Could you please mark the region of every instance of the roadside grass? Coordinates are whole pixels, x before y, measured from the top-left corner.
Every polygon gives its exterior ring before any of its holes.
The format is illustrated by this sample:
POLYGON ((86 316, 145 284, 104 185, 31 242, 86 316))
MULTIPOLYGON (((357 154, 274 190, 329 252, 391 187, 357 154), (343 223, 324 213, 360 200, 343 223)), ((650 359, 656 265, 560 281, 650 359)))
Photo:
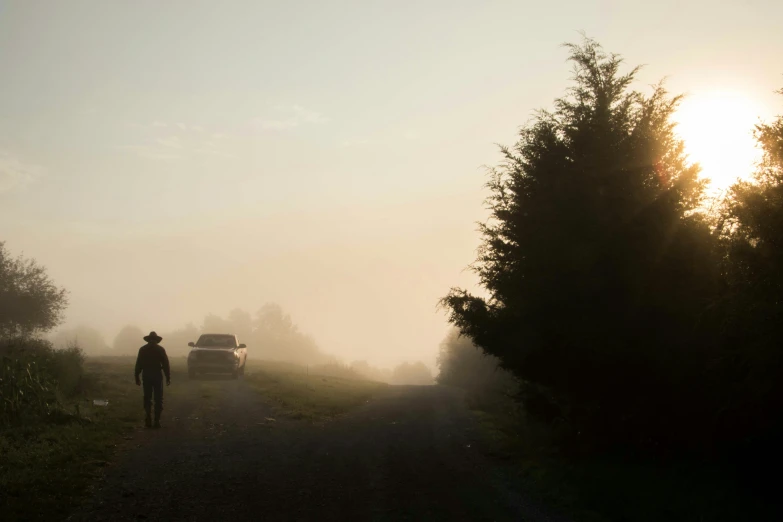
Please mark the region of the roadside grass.
POLYGON ((366 380, 337 377, 315 373, 319 370, 299 365, 275 362, 254 362, 248 362, 246 377, 248 384, 273 403, 275 414, 289 418, 316 421, 323 421, 343 414, 367 402, 371 397, 387 387, 387 384, 366 380))
MULTIPOLYGON (((41 422, 10 427, 0 430, 0 520, 61 520, 78 508, 90 487, 116 454, 123 441, 132 439, 133 433, 141 429, 143 424, 142 392, 133 379, 134 357, 105 356, 86 358, 79 395, 64 403, 66 409, 75 414, 70 422, 58 424, 41 422), (97 406, 92 403, 95 399, 108 401, 108 406, 97 406)), ((184 359, 171 358, 172 382, 185 381, 187 373, 184 359)), ((164 396, 168 400, 190 391, 177 386, 167 388, 164 396)))
MULTIPOLYGON (((126 439, 130 440, 143 424, 142 393, 133 380, 134 357, 105 356, 86 358, 79 395, 63 404, 68 411, 76 413, 70 421, 58 424, 41 422, 10 427, 0 427, 0 520, 62 520, 77 509, 101 472, 112 460, 126 439), (94 399, 108 400, 108 406, 93 406, 94 399)), ((249 361, 246 379, 248 385, 273 404, 275 415, 296 419, 320 421, 342 414, 362 404, 387 385, 373 382, 309 374, 307 367, 282 363, 249 361)), ((187 386, 178 386, 188 378, 185 358, 171 357, 172 386, 165 389, 166 402, 187 395, 197 399, 197 408, 192 414, 200 416, 217 405, 225 383, 220 381, 199 380, 187 386)))
POLYGON ((654 460, 629 455, 607 454, 585 458, 566 458, 551 444, 554 437, 552 428, 526 419, 523 412, 509 414, 510 398, 482 399, 468 402, 496 457, 507 462, 511 479, 537 501, 567 515, 577 522, 681 522, 725 522, 743 520, 763 521, 782 520, 779 509, 761 498, 747 483, 747 477, 738 476, 724 463, 692 461, 681 459, 654 460))
POLYGON ((113 361, 106 363, 89 359, 85 362, 80 394, 64 404, 67 410, 77 414, 67 423, 52 423, 40 422, 10 427, 0 430, 0 490, 5 498, 0 514, 4 520, 61 520, 78 506, 91 483, 110 460, 123 436, 132 431, 139 420, 140 401, 132 377, 132 362, 113 361), (93 406, 92 399, 108 399, 108 407, 93 406))

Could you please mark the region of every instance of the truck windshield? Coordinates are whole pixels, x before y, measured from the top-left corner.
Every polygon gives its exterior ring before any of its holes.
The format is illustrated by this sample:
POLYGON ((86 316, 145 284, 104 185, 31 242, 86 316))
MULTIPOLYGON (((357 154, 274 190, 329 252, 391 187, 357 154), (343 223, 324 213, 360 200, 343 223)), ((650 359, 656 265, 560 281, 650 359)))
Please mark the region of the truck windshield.
POLYGON ((227 348, 229 347, 233 348, 238 347, 234 336, 230 335, 201 335, 196 345, 197 347, 214 348, 227 348))

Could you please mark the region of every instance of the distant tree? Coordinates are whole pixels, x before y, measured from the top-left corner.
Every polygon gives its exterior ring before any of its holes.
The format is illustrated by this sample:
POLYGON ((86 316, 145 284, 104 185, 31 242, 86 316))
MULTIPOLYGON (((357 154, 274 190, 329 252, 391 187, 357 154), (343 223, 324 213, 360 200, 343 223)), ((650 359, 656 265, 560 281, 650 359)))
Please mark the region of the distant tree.
POLYGON ((256 333, 262 336, 269 342, 284 343, 291 337, 298 334, 298 329, 293 323, 289 315, 284 312, 281 306, 275 303, 269 303, 261 307, 257 313, 254 324, 256 333))
POLYGON ((527 386, 508 371, 500 367, 500 360, 496 357, 488 354, 474 344, 470 338, 460 334, 458 329, 453 329, 440 344, 437 360, 439 372, 436 378, 438 384, 457 387, 467 391, 466 398, 470 404, 478 409, 504 417, 520 415, 520 399, 524 399, 524 410, 540 419, 551 421, 558 415, 559 411, 537 387, 527 386))
POLYGON ((404 362, 393 369, 391 377, 391 383, 401 385, 430 385, 434 383, 433 375, 428 367, 419 361, 415 363, 404 362))
POLYGON ((487 354, 480 348, 475 345, 469 337, 460 335, 458 330, 454 328, 441 343, 437 361, 439 371, 437 383, 456 386, 473 391, 492 391, 511 395, 516 392, 517 382, 510 374, 500 368, 500 361, 497 357, 487 354))
POLYGON ((102 334, 97 330, 91 327, 85 325, 81 325, 74 328, 60 331, 54 335, 52 341, 55 348, 61 349, 73 346, 77 346, 88 355, 112 355, 113 353, 106 342, 102 334))
POLYGON ((240 308, 232 309, 227 318, 212 314, 206 315, 199 330, 191 324, 186 329, 162 334, 164 339, 162 343, 169 353, 180 354, 187 353, 187 342, 196 341, 201 333, 232 333, 237 335, 242 343, 246 344, 250 355, 255 358, 283 361, 301 364, 328 364, 333 362, 333 358, 323 353, 312 337, 300 331, 289 315, 277 303, 268 303, 259 309, 255 317, 240 308))
POLYGON ((118 355, 135 355, 140 347, 144 344, 143 337, 149 332, 143 332, 139 327, 132 325, 127 325, 116 336, 112 345, 114 353, 118 355))
POLYGON ((372 366, 366 361, 362 360, 363 361, 355 361, 351 363, 350 368, 357 373, 363 376, 364 378, 380 382, 390 382, 392 371, 386 368, 379 368, 372 366))
POLYGON ((192 323, 188 323, 184 328, 168 332, 159 333, 163 338, 161 344, 170 356, 179 356, 186 355, 190 349, 187 343, 197 341, 201 331, 192 323))
POLYGON ((215 314, 208 314, 203 320, 201 328, 202 332, 207 333, 231 333, 232 327, 229 321, 226 320, 215 314))
POLYGON ((486 352, 499 358, 502 366, 526 381, 549 388, 584 436, 610 443, 620 437, 633 440, 667 437, 689 429, 671 424, 698 412, 697 401, 690 401, 693 380, 709 348, 698 330, 699 316, 716 291, 717 273, 714 244, 708 225, 697 211, 705 184, 698 179, 699 167, 688 163, 671 118, 681 98, 669 96, 662 85, 655 86, 648 97, 629 88, 639 68, 621 75, 622 58, 604 52, 599 44, 587 39, 580 45, 567 45, 574 68, 573 83, 566 96, 556 100, 552 111, 539 111, 532 122, 522 128, 514 148, 502 147, 503 163, 490 171, 488 207, 492 218, 481 227, 483 241, 473 268, 490 297, 484 298, 454 288, 442 302, 450 313, 450 320, 486 352))
POLYGON ((369 364, 365 359, 361 361, 353 361, 350 365, 351 369, 363 375, 367 375, 371 373, 373 368, 369 364))
POLYGON ((267 303, 257 313, 253 324, 254 328, 253 341, 260 351, 267 358, 303 364, 318 364, 327 363, 332 359, 321 352, 313 338, 301 332, 293 322, 289 314, 285 313, 281 306, 275 303, 267 303))
POLYGON ((230 311, 228 318, 228 322, 231 326, 231 331, 238 336, 241 342, 249 341, 253 333, 253 323, 251 315, 247 312, 238 308, 230 311))
POLYGON ((63 313, 67 305, 67 293, 65 289, 57 287, 47 274, 45 269, 33 260, 20 257, 13 258, 6 249, 4 242, 0 242, 0 337, 28 336, 49 331, 61 323, 63 313))

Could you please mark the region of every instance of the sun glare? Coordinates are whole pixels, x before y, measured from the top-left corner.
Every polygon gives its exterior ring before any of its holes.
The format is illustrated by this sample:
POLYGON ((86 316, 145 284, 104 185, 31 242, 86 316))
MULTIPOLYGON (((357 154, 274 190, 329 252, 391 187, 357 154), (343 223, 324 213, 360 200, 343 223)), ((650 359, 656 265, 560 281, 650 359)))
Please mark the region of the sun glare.
POLYGON ((755 104, 748 98, 736 93, 722 92, 714 92, 707 94, 695 94, 685 98, 675 117, 677 124, 677 132, 684 141, 686 151, 691 161, 699 163, 702 168, 702 176, 710 181, 709 191, 715 193, 722 192, 739 179, 748 179, 760 154, 752 134, 754 126, 758 121, 760 113, 755 104))

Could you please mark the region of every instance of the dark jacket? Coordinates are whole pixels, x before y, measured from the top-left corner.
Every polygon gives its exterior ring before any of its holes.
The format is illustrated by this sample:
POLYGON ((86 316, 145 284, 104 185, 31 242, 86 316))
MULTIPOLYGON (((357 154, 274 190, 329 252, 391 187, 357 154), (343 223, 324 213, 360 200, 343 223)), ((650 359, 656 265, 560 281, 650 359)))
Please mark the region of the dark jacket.
POLYGON ((170 380, 170 370, 169 361, 165 350, 161 345, 148 343, 140 348, 138 354, 135 369, 135 376, 138 380, 139 375, 143 373, 145 378, 150 378, 159 377, 161 369, 167 380, 170 380))

